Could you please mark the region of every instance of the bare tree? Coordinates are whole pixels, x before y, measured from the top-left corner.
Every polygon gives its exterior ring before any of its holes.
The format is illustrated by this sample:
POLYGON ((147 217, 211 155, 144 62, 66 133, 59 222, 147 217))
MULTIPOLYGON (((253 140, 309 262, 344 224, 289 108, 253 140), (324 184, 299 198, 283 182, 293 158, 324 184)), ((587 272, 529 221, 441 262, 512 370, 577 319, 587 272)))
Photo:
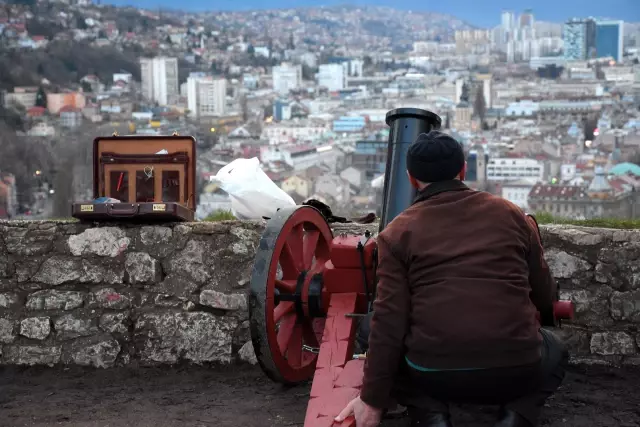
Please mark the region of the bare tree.
POLYGON ((71 204, 76 201, 85 200, 87 195, 91 194, 93 181, 92 148, 91 139, 86 136, 96 132, 89 124, 59 135, 56 149, 58 158, 54 180, 55 193, 53 203, 53 217, 70 217, 71 204))
POLYGON ((246 94, 242 94, 240 100, 240 104, 243 118, 243 122, 246 123, 249 119, 249 113, 248 100, 246 94))
POLYGON ((483 87, 479 85, 474 102, 474 111, 475 115, 479 117, 482 123, 486 122, 485 121, 487 107, 486 109, 486 101, 484 95, 483 87))
POLYGON ((46 176, 55 164, 55 154, 48 140, 21 136, 17 136, 14 130, 10 128, 4 123, 0 121, 0 170, 13 174, 16 179, 17 194, 18 202, 22 205, 30 205, 33 201, 33 190, 39 183, 40 176, 46 176))

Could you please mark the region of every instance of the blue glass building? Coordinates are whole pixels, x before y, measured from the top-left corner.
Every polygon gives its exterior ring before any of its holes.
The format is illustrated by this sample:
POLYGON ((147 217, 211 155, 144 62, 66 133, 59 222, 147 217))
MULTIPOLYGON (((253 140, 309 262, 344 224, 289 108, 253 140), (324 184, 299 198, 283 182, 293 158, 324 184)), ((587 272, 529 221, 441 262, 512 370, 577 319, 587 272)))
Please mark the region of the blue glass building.
POLYGON ((333 132, 358 132, 363 130, 366 125, 366 121, 364 117, 358 116, 343 116, 333 122, 333 132))
POLYGON ((617 62, 621 62, 623 54, 623 21, 598 21, 596 29, 596 53, 598 58, 612 57, 617 62))

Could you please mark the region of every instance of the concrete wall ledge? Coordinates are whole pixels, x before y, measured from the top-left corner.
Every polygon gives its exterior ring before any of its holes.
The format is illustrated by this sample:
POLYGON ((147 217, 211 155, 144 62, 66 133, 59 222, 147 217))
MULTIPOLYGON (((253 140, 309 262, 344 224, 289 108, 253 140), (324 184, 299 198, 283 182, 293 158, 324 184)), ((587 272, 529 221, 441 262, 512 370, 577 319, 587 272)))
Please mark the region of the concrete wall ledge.
MULTIPOLYGON (((109 224, 93 225, 61 221, 0 221, 0 365, 75 365, 105 368, 116 366, 139 365, 230 363, 239 360, 256 363, 249 336, 246 294, 257 243, 265 223, 241 221, 183 223, 157 225, 109 224)), ((576 302, 577 318, 558 331, 570 345, 574 362, 613 365, 639 365, 640 359, 640 230, 619 230, 543 225, 542 231, 548 262, 561 287, 563 296, 576 302)), ((377 225, 346 224, 334 226, 334 233, 361 233, 365 230, 377 231, 377 225)))

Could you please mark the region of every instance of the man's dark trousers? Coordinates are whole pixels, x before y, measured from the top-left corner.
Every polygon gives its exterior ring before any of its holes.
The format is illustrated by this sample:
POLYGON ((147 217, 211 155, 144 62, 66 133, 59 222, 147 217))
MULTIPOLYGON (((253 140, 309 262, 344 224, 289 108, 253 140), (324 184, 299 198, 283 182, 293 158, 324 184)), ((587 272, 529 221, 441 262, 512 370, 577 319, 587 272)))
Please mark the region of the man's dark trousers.
MULTIPOLYGON (((549 330, 539 329, 543 337, 541 362, 531 365, 475 370, 453 371, 432 371, 424 372, 409 367, 405 361, 401 364, 392 395, 401 404, 408 407, 411 411, 449 413, 448 402, 457 403, 500 405, 521 415, 533 426, 537 425, 541 409, 546 401, 562 383, 569 357, 568 350, 558 337, 549 330)), ((367 350, 367 345, 371 315, 363 319, 358 330, 357 341, 363 352, 367 350)))

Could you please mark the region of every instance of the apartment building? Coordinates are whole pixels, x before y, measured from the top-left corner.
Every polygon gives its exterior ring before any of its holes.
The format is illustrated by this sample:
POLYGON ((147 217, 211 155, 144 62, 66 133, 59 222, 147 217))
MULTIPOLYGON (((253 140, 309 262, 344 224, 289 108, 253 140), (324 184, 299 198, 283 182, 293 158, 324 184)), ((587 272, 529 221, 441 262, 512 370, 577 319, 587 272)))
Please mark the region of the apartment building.
POLYGON ((280 65, 273 67, 272 73, 273 85, 274 91, 282 95, 286 95, 292 90, 296 90, 302 87, 302 66, 284 63, 280 65))
POLYGON ((225 114, 227 85, 226 79, 222 78, 216 78, 209 76, 202 77, 198 76, 192 76, 187 79, 187 105, 191 116, 196 117, 204 117, 221 116, 225 114))
POLYGON ((318 86, 323 87, 330 91, 337 91, 345 89, 347 86, 347 74, 345 71, 345 67, 341 64, 324 64, 319 67, 317 78, 318 86))
POLYGON ((522 180, 526 180, 535 183, 544 180, 544 165, 542 162, 532 159, 495 158, 488 160, 487 167, 487 180, 491 181, 522 180))
POLYGON ((141 87, 143 96, 148 100, 156 103, 161 106, 165 106, 170 104, 172 98, 179 95, 178 72, 178 62, 177 58, 161 57, 156 57, 152 58, 140 58, 141 74, 141 87))

